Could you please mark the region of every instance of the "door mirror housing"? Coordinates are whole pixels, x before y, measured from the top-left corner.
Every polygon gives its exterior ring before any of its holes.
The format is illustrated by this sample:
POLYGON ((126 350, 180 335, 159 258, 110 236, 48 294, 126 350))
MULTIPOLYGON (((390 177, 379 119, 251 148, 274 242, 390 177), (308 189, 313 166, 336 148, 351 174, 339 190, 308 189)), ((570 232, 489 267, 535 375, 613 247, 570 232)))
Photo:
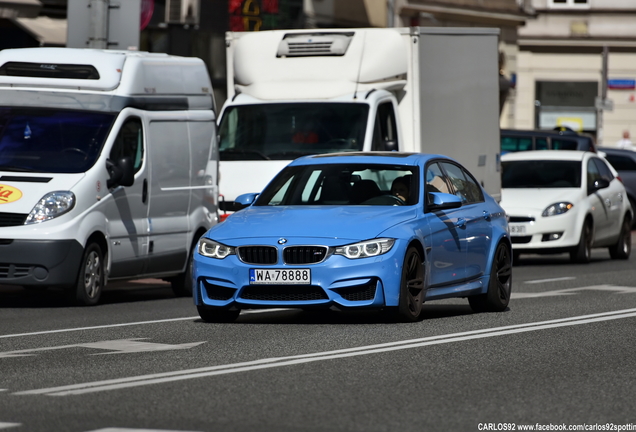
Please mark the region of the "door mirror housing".
POLYGON ((593 183, 593 185, 588 188, 588 194, 590 194, 602 189, 608 188, 610 184, 611 183, 607 180, 602 178, 597 180, 593 183))
POLYGON ((428 192, 428 202, 427 206, 429 211, 437 211, 458 208, 462 206, 462 202, 460 198, 452 194, 437 192, 428 192))
POLYGON ((132 186, 134 183, 134 168, 132 158, 128 157, 124 157, 113 163, 111 160, 107 160, 107 169, 110 177, 107 182, 107 187, 110 189, 119 186, 132 186))
POLYGON ((253 204, 259 194, 257 193, 248 193, 240 195, 235 199, 235 206, 234 206, 237 211, 247 207, 253 204))

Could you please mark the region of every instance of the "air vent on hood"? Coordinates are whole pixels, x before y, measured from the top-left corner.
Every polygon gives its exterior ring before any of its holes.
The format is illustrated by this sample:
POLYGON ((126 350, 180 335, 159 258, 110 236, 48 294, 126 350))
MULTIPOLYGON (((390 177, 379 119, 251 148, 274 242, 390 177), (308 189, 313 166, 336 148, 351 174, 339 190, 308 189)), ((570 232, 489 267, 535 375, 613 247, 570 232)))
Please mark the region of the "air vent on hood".
POLYGON ((92 65, 72 64, 49 64, 21 62, 5 62, 0 68, 0 75, 20 77, 59 78, 57 79, 75 79, 98 80, 100 76, 96 68, 92 65))
POLYGON ((341 33, 296 33, 286 34, 278 46, 277 57, 296 57, 319 56, 344 56, 354 34, 353 32, 341 33))

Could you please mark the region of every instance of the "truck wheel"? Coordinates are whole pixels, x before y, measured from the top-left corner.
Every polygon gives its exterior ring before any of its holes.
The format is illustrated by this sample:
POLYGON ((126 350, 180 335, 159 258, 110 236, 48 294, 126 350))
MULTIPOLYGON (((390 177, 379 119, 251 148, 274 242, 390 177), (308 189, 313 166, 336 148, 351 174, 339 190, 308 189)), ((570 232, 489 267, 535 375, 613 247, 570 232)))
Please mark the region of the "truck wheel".
POLYGON ((622 225, 620 234, 616 244, 610 247, 609 248, 609 252, 612 259, 620 259, 625 260, 629 258, 631 251, 631 222, 627 219, 624 220, 622 225))
POLYGON ((241 310, 227 310, 216 308, 212 308, 198 305, 197 308, 199 314, 202 320, 209 323, 225 323, 234 322, 239 315, 241 310))
POLYGON ((486 294, 470 296, 468 298, 471 309, 475 312, 500 312, 505 310, 509 303, 511 292, 512 270, 512 262, 508 246, 501 242, 496 249, 493 262, 488 286, 488 290, 486 294))
POLYGON ((98 304, 104 287, 105 276, 103 254, 101 247, 96 243, 90 243, 86 248, 83 255, 75 288, 74 295, 75 304, 88 306, 98 304))

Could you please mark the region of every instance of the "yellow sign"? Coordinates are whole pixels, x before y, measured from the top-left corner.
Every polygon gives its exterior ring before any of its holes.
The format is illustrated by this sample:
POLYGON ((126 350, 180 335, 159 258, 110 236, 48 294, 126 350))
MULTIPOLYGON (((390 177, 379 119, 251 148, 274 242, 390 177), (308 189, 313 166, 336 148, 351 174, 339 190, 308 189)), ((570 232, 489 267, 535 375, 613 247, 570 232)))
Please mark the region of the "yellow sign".
POLYGON ((583 131, 583 119, 576 117, 557 117, 557 126, 563 126, 568 127, 574 131, 579 132, 583 131))
POLYGON ((10 203, 19 200, 22 196, 22 192, 18 189, 11 186, 0 184, 0 204, 10 203))

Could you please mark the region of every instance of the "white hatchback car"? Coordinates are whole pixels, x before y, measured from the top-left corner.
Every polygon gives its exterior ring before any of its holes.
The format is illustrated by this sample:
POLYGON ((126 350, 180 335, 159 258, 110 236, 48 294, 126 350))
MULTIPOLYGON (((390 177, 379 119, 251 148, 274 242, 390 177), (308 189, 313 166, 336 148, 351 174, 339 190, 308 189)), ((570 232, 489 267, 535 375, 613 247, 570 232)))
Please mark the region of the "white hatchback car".
POLYGON ((608 247, 611 257, 615 259, 628 259, 631 251, 631 235, 630 226, 633 214, 624 186, 609 164, 595 153, 579 151, 529 151, 510 153, 502 156, 502 197, 501 204, 509 218, 509 227, 513 245, 513 255, 518 257, 520 253, 558 253, 569 252, 572 261, 585 263, 590 261, 591 249, 595 247, 608 247))

